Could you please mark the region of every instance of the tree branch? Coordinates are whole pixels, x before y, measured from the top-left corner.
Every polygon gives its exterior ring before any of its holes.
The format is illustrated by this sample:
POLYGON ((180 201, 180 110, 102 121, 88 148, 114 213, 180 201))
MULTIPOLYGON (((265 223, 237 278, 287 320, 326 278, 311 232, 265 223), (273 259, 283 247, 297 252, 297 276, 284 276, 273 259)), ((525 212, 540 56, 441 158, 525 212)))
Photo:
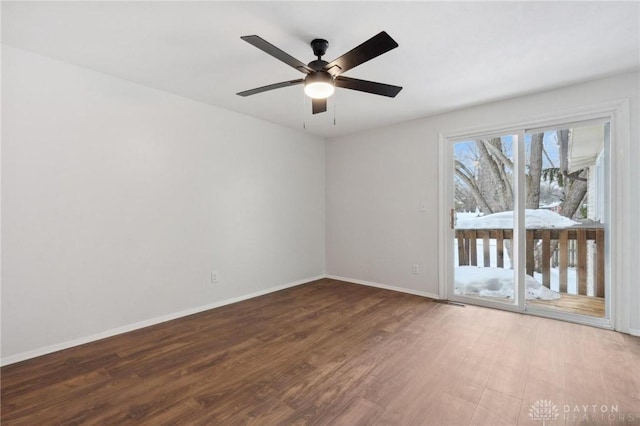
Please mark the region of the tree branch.
POLYGON ((498 149, 494 144, 502 143, 499 138, 495 138, 488 140, 481 140, 475 141, 479 151, 481 159, 481 163, 493 178, 491 183, 498 186, 493 188, 493 192, 497 198, 497 204, 493 210, 498 210, 502 211, 512 209, 512 196, 513 196, 511 183, 509 178, 504 171, 504 163, 495 156, 489 151, 490 147, 498 149))
POLYGON ((556 168, 556 167, 543 145, 543 153, 546 158, 549 162, 551 166, 551 167, 548 168, 556 168))
POLYGON ((468 175, 463 170, 469 171, 469 169, 463 164, 460 161, 456 160, 456 166, 455 170, 456 174, 468 187, 472 193, 477 202, 486 214, 490 214, 493 213, 493 209, 489 205, 481 193, 475 181, 468 175))
POLYGON ((497 147, 490 143, 485 143, 486 146, 493 156, 502 162, 505 166, 510 168, 513 169, 513 162, 505 155, 503 151, 497 148, 497 147))

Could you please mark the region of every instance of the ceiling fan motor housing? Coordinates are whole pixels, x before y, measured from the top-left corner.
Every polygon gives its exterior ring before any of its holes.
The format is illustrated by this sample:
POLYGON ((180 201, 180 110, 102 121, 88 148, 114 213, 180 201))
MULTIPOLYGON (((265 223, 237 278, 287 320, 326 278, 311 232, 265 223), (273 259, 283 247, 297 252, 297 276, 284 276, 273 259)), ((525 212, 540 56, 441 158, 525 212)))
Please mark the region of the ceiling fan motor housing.
POLYGON ((305 84, 320 83, 327 83, 332 84, 334 78, 328 72, 324 71, 319 71, 312 73, 308 74, 305 80, 305 84))
POLYGON ((305 92, 310 96, 314 98, 325 98, 333 93, 333 76, 324 69, 328 62, 321 59, 325 54, 329 44, 327 40, 321 39, 315 39, 310 42, 314 54, 318 59, 310 62, 308 66, 315 71, 307 75, 304 80, 305 88, 305 92), (315 86, 315 91, 310 87, 308 86, 315 86), (318 96, 313 93, 322 93, 318 96), (325 86, 321 89, 319 88, 325 86))
POLYGON ((328 62, 321 59, 316 60, 312 61, 307 65, 311 68, 316 71, 320 72, 325 70, 325 66, 329 63, 328 62))

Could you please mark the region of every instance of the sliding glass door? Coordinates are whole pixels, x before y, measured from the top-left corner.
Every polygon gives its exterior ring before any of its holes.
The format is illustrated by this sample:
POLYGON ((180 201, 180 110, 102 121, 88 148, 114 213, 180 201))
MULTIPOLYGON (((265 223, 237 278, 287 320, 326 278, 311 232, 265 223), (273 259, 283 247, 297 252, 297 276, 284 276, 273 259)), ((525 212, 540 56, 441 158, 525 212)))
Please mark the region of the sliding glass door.
POLYGON ((596 324, 605 324, 609 317, 607 260, 609 204, 608 196, 609 174, 609 123, 605 118, 540 128, 524 129, 497 135, 470 137, 450 142, 450 201, 448 245, 450 263, 447 295, 450 300, 517 311, 529 311, 537 314, 596 324))
POLYGON ((450 225, 453 230, 453 279, 449 294, 453 300, 515 310, 522 309, 522 293, 518 278, 517 245, 518 235, 516 223, 519 218, 517 210, 517 188, 520 179, 517 173, 518 154, 522 139, 518 134, 505 134, 458 141, 453 144, 453 192, 454 205, 450 212, 450 225))
POLYGON ((551 297, 527 297, 526 309, 536 312, 554 313, 561 316, 583 316, 598 320, 606 320, 609 315, 607 308, 608 287, 606 254, 610 204, 608 199, 610 126, 608 120, 593 120, 548 128, 534 129, 527 132, 525 140, 531 154, 527 157, 525 167, 529 172, 526 197, 527 219, 525 254, 526 270, 551 297))

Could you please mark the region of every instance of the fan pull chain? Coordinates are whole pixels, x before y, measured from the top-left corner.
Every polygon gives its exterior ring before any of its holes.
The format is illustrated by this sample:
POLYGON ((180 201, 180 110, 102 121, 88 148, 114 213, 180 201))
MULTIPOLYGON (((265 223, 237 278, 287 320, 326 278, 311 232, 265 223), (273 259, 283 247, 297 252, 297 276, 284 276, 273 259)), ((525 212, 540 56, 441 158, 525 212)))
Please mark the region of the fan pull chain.
POLYGON ((337 94, 338 93, 334 92, 333 98, 334 108, 333 106, 334 114, 333 121, 334 127, 336 124, 336 102, 337 94))
POLYGON ((306 129, 306 118, 305 120, 306 115, 305 112, 307 107, 306 102, 306 96, 304 93, 304 91, 302 91, 302 98, 303 102, 302 113, 303 129, 307 130, 306 129))

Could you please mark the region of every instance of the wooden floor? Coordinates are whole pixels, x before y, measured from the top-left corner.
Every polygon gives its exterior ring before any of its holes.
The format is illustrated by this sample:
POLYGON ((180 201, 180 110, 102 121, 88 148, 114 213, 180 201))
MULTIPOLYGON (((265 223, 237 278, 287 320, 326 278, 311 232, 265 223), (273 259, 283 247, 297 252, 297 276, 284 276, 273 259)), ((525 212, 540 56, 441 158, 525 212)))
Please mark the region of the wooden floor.
POLYGON ((619 333, 532 316, 470 306, 453 306, 410 295, 326 279, 5 367, 1 369, 2 425, 91 424, 282 425, 453 425, 542 424, 544 416, 559 414, 555 419, 546 418, 546 425, 575 424, 640 424, 640 339, 619 333), (530 418, 533 403, 556 409, 530 418))

